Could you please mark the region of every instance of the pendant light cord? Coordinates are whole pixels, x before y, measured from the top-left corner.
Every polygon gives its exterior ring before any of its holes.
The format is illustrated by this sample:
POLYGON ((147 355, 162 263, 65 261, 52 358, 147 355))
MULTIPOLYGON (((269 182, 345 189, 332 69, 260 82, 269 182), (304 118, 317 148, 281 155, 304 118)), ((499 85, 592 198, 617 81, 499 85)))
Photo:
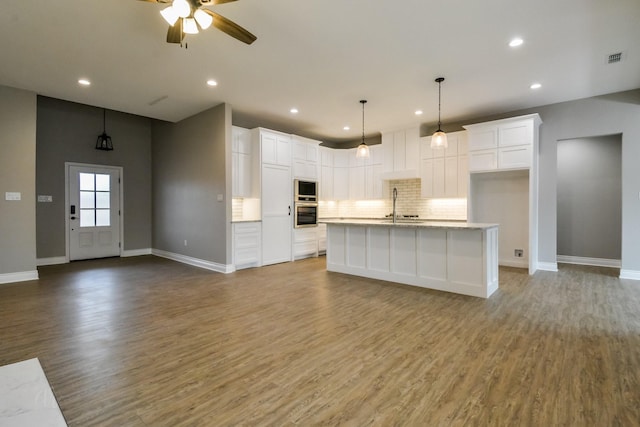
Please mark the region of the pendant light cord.
POLYGON ((106 109, 103 108, 103 134, 106 134, 106 109))
POLYGON ((362 105, 362 144, 366 143, 365 142, 365 133, 364 129, 365 123, 365 116, 364 109, 366 101, 362 100, 364 101, 361 101, 362 105))
POLYGON ((439 80, 439 115, 438 126, 438 130, 440 130, 441 126, 441 83, 439 80))

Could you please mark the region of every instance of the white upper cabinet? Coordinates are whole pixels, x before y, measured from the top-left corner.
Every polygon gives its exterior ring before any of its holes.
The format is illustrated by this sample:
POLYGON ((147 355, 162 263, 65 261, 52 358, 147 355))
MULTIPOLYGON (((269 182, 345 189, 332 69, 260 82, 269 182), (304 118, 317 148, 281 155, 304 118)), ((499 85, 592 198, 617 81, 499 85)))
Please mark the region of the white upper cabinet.
POLYGON ((256 189, 252 188, 252 182, 254 171, 252 171, 252 148, 250 130, 234 126, 232 128, 232 197, 245 198, 251 197, 256 189))
POLYGON ((320 163, 319 196, 319 200, 325 201, 333 199, 333 187, 334 183, 333 162, 333 149, 321 146, 319 149, 320 163))
POLYGON ((260 128, 258 128, 253 131, 258 132, 260 139, 262 164, 264 163, 291 167, 291 136, 286 134, 281 133, 260 128))
POLYGON ((532 166, 533 158, 537 150, 538 127, 541 122, 537 114, 530 115, 465 126, 469 133, 469 151, 468 155, 470 172, 477 172, 501 170, 528 169, 532 166))
POLYGON ((447 149, 430 149, 431 136, 427 136, 420 139, 420 162, 421 196, 425 198, 463 198, 467 196, 468 178, 467 155, 467 131, 447 133, 448 145, 447 149))
POLYGON ((382 133, 383 165, 383 179, 409 179, 418 177, 419 159, 419 127, 392 132, 386 132, 382 133))
POLYGON ((293 145, 293 157, 292 162, 294 178, 302 179, 306 179, 314 181, 318 181, 318 170, 319 166, 318 157, 318 146, 322 142, 293 135, 292 137, 293 145))

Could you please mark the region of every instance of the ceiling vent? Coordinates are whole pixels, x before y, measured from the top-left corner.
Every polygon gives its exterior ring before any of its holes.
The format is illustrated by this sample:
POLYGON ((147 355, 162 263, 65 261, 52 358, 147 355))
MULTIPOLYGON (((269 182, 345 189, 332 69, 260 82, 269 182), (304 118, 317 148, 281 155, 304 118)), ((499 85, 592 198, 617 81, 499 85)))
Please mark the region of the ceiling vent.
POLYGON ((619 52, 615 53, 608 55, 607 62, 608 64, 612 64, 617 63, 622 61, 623 57, 623 52, 619 52))

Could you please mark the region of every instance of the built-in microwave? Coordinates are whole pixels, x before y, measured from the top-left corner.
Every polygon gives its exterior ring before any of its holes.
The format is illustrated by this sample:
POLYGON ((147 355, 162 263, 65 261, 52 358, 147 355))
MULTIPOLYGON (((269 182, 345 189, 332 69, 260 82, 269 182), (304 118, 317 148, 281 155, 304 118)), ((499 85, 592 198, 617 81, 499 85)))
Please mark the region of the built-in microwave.
POLYGON ((294 181, 294 202, 318 202, 318 185, 316 181, 312 181, 296 179, 294 181))

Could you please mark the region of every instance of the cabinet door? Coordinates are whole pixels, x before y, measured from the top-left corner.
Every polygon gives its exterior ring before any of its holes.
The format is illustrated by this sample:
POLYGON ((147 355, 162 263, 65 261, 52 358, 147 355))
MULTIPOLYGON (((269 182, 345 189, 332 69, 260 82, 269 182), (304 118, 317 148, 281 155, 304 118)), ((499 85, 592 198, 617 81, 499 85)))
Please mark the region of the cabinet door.
POLYGON ((433 165, 434 160, 430 158, 428 159, 422 159, 421 162, 420 174, 421 176, 421 196, 424 198, 430 198, 434 197, 433 184, 433 178, 434 174, 433 165))
POLYGON ((433 197, 439 198, 445 196, 445 158, 438 158, 433 160, 433 197))
POLYGON ((263 244, 262 253, 263 264, 271 264, 291 260, 292 207, 292 182, 289 168, 275 165, 263 165, 262 170, 262 240, 263 244))
POLYGON ((235 152, 232 152, 232 197, 242 197, 240 194, 239 173, 240 175, 239 168, 239 153, 235 152))
POLYGON ((252 166, 251 155, 249 154, 237 153, 238 162, 237 173, 238 193, 238 197, 251 197, 252 193, 252 187, 251 189, 252 179, 252 166))
POLYGON ((291 166, 291 147, 290 138, 278 135, 276 139, 277 139, 277 164, 285 166, 291 166))
POLYGON ((365 199, 383 199, 383 182, 380 176, 382 173, 382 164, 373 164, 375 165, 370 165, 365 168, 365 199))
POLYGON ((458 148, 459 132, 454 132, 447 135, 448 144, 446 149, 439 151, 444 151, 444 155, 447 157, 458 156, 458 148))
POLYGON ((389 132, 381 134, 382 143, 383 171, 386 172, 392 172, 394 167, 394 134, 389 132))
POLYGON ((486 129, 469 131, 468 138, 468 146, 470 151, 481 150, 493 148, 497 148, 497 127, 493 126, 486 129))
POLYGON ((468 194, 469 177, 469 173, 468 160, 466 155, 458 157, 458 197, 462 198, 466 198, 468 194))
POLYGON ((334 180, 333 167, 327 166, 321 166, 321 175, 319 192, 320 196, 320 200, 326 201, 327 200, 331 200, 334 198, 333 191, 334 180))
POLYGON ((333 196, 335 200, 349 200, 349 167, 336 167, 333 171, 333 196))
POLYGON ((520 146, 514 146, 502 147, 498 149, 498 165, 499 169, 509 169, 530 168, 532 160, 532 145, 524 145, 520 146))
POLYGON ((469 170, 470 172, 479 171, 488 171, 497 169, 498 162, 497 159, 497 149, 488 149, 490 150, 469 151, 468 158, 469 170))
POLYGON ((399 131, 393 133, 393 170, 396 171, 402 170, 406 170, 406 148, 405 131, 399 131))
POLYGON ((533 122, 530 120, 524 120, 511 123, 500 125, 498 129, 499 134, 498 135, 499 146, 501 147, 519 145, 531 145, 533 141, 533 122))
POLYGON ((261 144, 261 149, 262 163, 277 164, 278 151, 277 148, 277 140, 276 135, 262 132, 260 136, 261 144))
POLYGON ((328 166, 333 167, 334 165, 333 158, 334 154, 333 153, 333 149, 328 148, 324 147, 319 147, 320 155, 320 162, 321 166, 328 166))
POLYGON ((405 167, 404 169, 417 171, 419 166, 419 127, 404 130, 405 132, 405 150, 404 154, 405 160, 405 167))
POLYGON ((354 200, 363 200, 365 197, 365 191, 364 187, 365 181, 365 170, 364 166, 357 166, 355 167, 349 168, 349 199, 354 200))
POLYGON ((445 157, 445 168, 444 172, 445 176, 445 189, 444 196, 448 198, 454 198, 458 196, 458 157, 445 157))

